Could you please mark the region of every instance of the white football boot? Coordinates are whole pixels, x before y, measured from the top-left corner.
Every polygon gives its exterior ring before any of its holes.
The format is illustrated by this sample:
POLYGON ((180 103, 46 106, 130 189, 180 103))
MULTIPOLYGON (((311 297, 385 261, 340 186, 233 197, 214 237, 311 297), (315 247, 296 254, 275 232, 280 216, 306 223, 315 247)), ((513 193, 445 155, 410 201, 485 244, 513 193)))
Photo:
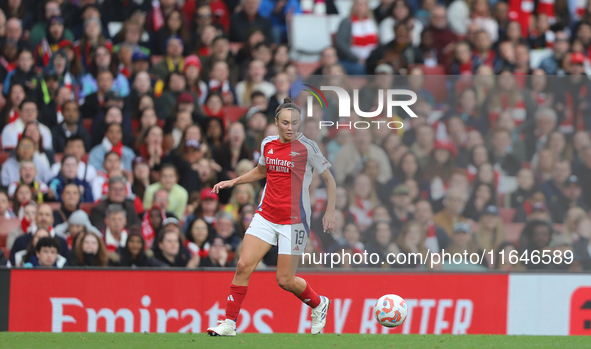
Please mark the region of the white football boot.
POLYGON ((320 298, 320 302, 318 306, 312 309, 311 317, 312 319, 312 324, 311 333, 316 334, 320 333, 326 324, 326 317, 331 301, 327 297, 323 296, 319 296, 320 298))
POLYGON ((227 320, 219 320, 217 326, 208 328, 207 333, 211 336, 236 336, 236 326, 235 322, 229 319, 225 319, 227 320))

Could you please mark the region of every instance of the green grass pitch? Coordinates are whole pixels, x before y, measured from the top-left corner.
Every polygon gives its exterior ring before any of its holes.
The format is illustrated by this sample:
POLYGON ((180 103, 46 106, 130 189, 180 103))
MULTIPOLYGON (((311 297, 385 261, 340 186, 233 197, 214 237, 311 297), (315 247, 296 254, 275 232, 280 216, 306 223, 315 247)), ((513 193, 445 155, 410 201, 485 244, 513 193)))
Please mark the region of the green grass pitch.
POLYGON ((250 348, 268 349, 285 348, 332 348, 378 349, 387 348, 438 348, 442 349, 447 348, 459 349, 464 348, 476 348, 480 349, 493 348, 509 349, 514 348, 591 348, 591 337, 575 336, 568 337, 558 336, 515 336, 493 335, 394 335, 326 334, 314 336, 307 334, 240 334, 236 337, 210 337, 206 334, 174 334, 74 333, 0 333, 0 348, 27 349, 25 348, 55 349, 101 349, 108 348, 139 349, 160 348, 164 349, 197 348, 233 349, 250 348))

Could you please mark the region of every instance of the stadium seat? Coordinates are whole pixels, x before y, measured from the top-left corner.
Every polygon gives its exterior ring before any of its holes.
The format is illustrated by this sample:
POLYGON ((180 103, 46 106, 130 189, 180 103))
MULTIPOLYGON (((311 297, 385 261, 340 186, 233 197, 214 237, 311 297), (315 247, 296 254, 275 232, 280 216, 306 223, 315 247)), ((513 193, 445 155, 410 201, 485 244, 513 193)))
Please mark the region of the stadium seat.
POLYGON ((91 128, 93 120, 91 119, 83 119, 83 124, 84 126, 91 135, 91 128))
POLYGON ((504 208, 500 207, 499 209, 499 213, 504 223, 510 223, 512 222, 515 215, 516 210, 513 208, 504 208))
POLYGON ((321 16, 310 14, 301 14, 293 16, 291 23, 291 42, 292 46, 291 53, 292 60, 303 62, 317 62, 320 58, 320 53, 326 48, 332 45, 330 29, 330 22, 328 16, 321 16))
POLYGON ((96 204, 94 203, 81 203, 80 205, 80 209, 84 211, 90 216, 91 210, 96 204))
POLYGON ((81 161, 87 164, 88 163, 89 155, 88 153, 85 153, 83 156, 82 154, 81 161))
POLYGON ((20 222, 18 218, 12 218, 8 219, 4 218, 0 218, 0 247, 5 247, 6 245, 6 239, 10 231, 19 226, 20 222))
POLYGON ((0 164, 5 162, 10 156, 10 152, 0 152, 0 164))
POLYGON ((60 208, 61 204, 60 202, 49 202, 45 203, 48 204, 51 208, 53 210, 58 210, 60 208))
POLYGON ((519 242, 520 235, 523 229, 525 224, 523 223, 506 223, 504 224, 505 232, 505 240, 510 242, 517 243, 519 242))
POLYGON ((237 106, 224 106, 223 108, 224 120, 225 125, 228 126, 227 125, 237 121, 245 115, 248 110, 248 108, 247 107, 237 106))
MULTIPOLYGON (((414 65, 420 67, 423 71, 425 75, 429 75, 428 79, 428 83, 425 83, 425 89, 432 93, 437 103, 440 103, 446 100, 447 95, 446 84, 446 73, 444 65, 438 65, 434 67, 428 67, 422 64, 414 65)), ((411 68, 415 66, 411 66, 411 68)))

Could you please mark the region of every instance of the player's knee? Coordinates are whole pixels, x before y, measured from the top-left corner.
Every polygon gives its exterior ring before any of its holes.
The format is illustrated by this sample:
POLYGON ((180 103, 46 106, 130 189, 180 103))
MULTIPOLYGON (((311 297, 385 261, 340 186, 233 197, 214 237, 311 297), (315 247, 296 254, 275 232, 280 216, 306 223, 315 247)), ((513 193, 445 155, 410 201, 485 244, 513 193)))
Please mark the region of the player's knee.
POLYGON ((244 261, 243 259, 239 259, 238 263, 237 261, 236 272, 238 274, 248 274, 250 273, 249 269, 251 269, 251 268, 248 262, 244 261))
POLYGON ((279 276, 278 274, 277 278, 277 282, 279 286, 283 289, 287 291, 291 291, 294 281, 294 280, 293 276, 279 276))

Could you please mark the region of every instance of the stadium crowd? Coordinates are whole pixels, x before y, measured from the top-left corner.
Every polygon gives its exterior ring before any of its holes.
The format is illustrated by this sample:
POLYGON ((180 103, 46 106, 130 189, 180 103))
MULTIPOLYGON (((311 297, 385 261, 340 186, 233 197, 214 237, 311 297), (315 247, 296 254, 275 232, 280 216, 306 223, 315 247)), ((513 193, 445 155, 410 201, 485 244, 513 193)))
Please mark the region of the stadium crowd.
MULTIPOLYGON (((350 12, 337 14, 342 18, 333 37, 333 46, 325 48, 314 66, 290 60, 290 23, 299 15, 336 16, 340 0, 127 0, 1 0, 0 7, 0 119, 2 155, 0 205, 0 246, 8 266, 233 267, 240 252, 241 240, 258 204, 265 183, 244 184, 217 194, 210 192, 216 182, 245 174, 256 165, 264 137, 277 134, 273 111, 289 95, 303 107, 309 95, 302 91, 303 83, 337 85, 350 90, 359 86, 365 111, 375 109, 379 90, 401 84, 417 92, 418 100, 412 107, 417 119, 397 109, 394 118, 405 123, 401 131, 384 128, 319 130, 318 121, 338 121, 334 97, 326 92, 327 108, 314 108, 314 115, 304 115, 301 131, 320 145, 337 181, 337 232, 324 235, 321 222, 327 195, 319 175, 312 181, 313 214, 307 253, 418 253, 498 251, 572 251, 575 257, 573 263, 534 264, 484 260, 478 268, 496 270, 548 269, 570 271, 591 270, 591 108, 589 101, 591 90, 591 1, 384 0, 370 4, 365 0, 348 1, 350 12)), ((276 264, 276 247, 263 259, 262 267, 276 264)), ((384 267, 422 268, 409 264, 384 267)))

